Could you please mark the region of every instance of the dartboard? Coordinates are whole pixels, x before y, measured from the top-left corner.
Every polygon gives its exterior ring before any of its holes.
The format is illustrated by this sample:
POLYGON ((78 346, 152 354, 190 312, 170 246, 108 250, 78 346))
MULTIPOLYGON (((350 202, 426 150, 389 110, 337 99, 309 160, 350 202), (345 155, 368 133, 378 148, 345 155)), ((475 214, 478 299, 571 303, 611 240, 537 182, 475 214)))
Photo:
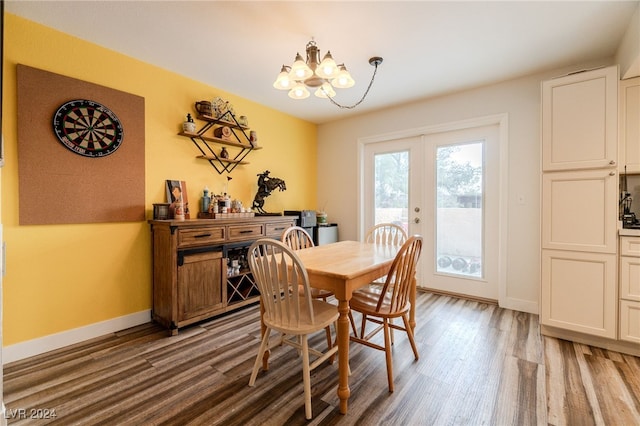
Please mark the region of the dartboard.
POLYGON ((117 116, 108 108, 98 102, 87 100, 73 100, 61 105, 55 113, 53 119, 53 127, 57 137, 63 145, 76 154, 88 157, 102 157, 112 154, 121 145, 123 138, 123 127, 117 116))

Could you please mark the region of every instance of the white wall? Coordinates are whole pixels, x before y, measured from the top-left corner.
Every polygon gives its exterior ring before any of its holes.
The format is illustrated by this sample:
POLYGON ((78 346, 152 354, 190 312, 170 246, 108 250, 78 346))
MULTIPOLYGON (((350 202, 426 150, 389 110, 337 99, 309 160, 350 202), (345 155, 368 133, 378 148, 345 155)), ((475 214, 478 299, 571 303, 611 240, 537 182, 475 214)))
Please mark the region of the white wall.
POLYGON ((620 79, 626 79, 631 78, 636 76, 640 76, 640 7, 639 5, 631 19, 631 20, 623 38, 618 48, 616 55, 616 62, 620 64, 620 79))
MULTIPOLYGON (((359 238, 358 197, 358 138, 368 137, 410 129, 436 125, 502 113, 508 113, 508 201, 506 295, 509 302, 504 307, 537 313, 539 284, 540 218, 539 211, 540 177, 540 85, 541 81, 573 71, 613 63, 611 57, 594 63, 576 65, 552 72, 525 77, 496 84, 354 117, 321 125, 318 131, 318 206, 326 205, 329 221, 338 223, 340 240, 354 240, 359 238), (518 198, 524 200, 523 204, 517 202, 518 198)), ((379 72, 384 73, 384 64, 379 72)), ((375 92, 375 83, 371 91, 375 92)))

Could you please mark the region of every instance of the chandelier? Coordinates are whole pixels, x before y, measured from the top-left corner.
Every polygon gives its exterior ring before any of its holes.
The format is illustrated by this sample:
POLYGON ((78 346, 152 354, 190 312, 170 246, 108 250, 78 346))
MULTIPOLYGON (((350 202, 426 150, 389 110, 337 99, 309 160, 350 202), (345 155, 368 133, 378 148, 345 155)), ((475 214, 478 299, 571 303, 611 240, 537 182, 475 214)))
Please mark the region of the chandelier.
POLYGON ((369 64, 375 67, 371 80, 362 98, 353 105, 347 106, 337 103, 333 98, 336 94, 334 88, 351 88, 355 82, 344 64, 336 64, 329 50, 320 62, 320 52, 313 38, 306 46, 306 62, 298 52, 291 66, 283 65, 281 71, 273 85, 277 89, 289 91, 288 96, 294 99, 305 99, 311 95, 308 88, 315 89, 314 95, 320 98, 327 98, 335 105, 341 108, 352 109, 359 105, 366 97, 373 83, 378 67, 384 59, 380 57, 373 57, 369 59, 369 64))

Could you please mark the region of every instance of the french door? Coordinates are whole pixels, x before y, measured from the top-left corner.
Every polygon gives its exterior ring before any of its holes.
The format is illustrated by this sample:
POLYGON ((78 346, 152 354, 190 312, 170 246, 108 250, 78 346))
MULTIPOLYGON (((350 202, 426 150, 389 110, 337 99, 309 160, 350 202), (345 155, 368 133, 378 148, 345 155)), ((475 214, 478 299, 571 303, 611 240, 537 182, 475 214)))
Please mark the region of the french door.
POLYGON ((445 292, 498 300, 499 255, 500 155, 499 126, 495 124, 432 133, 365 144, 364 149, 362 221, 365 230, 377 223, 392 222, 402 225, 409 235, 422 234, 425 240, 417 282, 419 286, 445 292))

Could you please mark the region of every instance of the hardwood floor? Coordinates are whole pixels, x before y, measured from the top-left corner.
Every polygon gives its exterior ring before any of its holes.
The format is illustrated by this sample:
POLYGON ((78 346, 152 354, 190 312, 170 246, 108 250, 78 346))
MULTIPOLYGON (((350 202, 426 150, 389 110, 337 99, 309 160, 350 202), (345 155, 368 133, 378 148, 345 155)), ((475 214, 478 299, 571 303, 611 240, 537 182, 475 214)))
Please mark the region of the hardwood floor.
MULTIPOLYGON (((494 305, 419 292, 417 303, 416 339, 421 358, 415 362, 405 335, 396 332, 394 350, 395 393, 388 393, 384 353, 352 343, 349 412, 345 415, 339 414, 337 394, 337 364, 324 364, 312 373, 313 421, 305 421, 301 366, 294 349, 284 346, 272 352, 269 372, 261 372, 253 389, 247 383, 259 344, 259 314, 257 306, 181 330, 177 336, 169 337, 166 331, 151 323, 6 365, 4 369, 4 396, 9 424, 114 425, 280 425, 316 424, 323 425, 482 425, 640 425, 640 358, 540 336, 537 316, 499 308, 494 305), (30 419, 30 413, 42 418, 55 410, 55 418, 30 419)), ((319 346, 326 345, 324 333, 319 333, 310 343, 319 346)))

